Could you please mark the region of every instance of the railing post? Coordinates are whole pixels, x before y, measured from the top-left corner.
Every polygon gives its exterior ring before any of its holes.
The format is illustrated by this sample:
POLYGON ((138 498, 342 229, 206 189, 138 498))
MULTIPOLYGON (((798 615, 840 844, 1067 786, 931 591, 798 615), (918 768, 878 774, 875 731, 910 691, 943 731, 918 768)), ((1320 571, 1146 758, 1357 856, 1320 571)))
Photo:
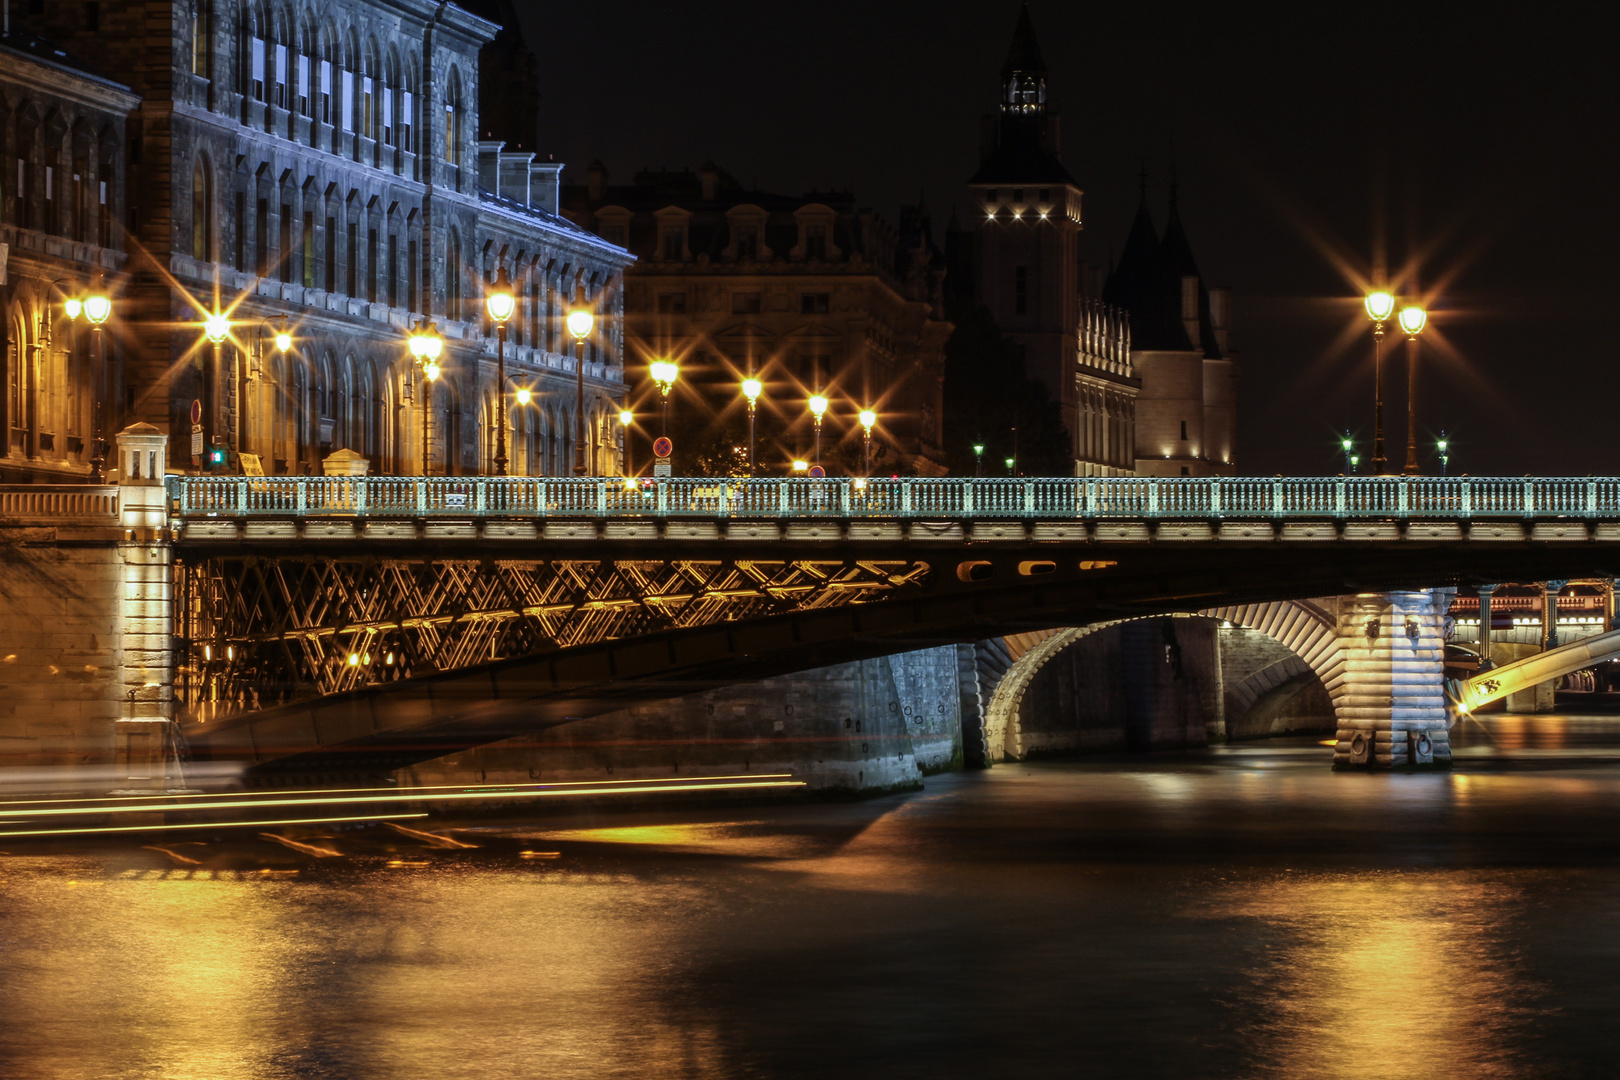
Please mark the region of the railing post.
POLYGON ((239 478, 236 482, 235 510, 238 515, 245 514, 247 510, 248 497, 247 482, 245 478, 239 478))
POLYGON ((1595 480, 1590 478, 1586 481, 1585 494, 1584 517, 1593 518, 1597 516, 1597 485, 1595 480))
POLYGON ((1346 517, 1347 503, 1347 480, 1341 476, 1335 483, 1335 517, 1346 517))
POLYGON ((413 482, 412 514, 415 518, 425 516, 426 500, 426 479, 420 479, 413 482))
POLYGON ((1095 479, 1087 478, 1083 486, 1084 496, 1083 494, 1082 517, 1088 520, 1097 518, 1097 484, 1095 479))
POLYGON ((1211 517, 1217 518, 1221 517, 1221 494, 1219 477, 1210 477, 1210 491, 1208 511, 1211 517))
POLYGON ((963 486, 963 496, 961 506, 962 513, 967 516, 971 516, 974 510, 974 497, 975 487, 972 479, 963 479, 961 482, 963 486))
POLYGON ((1159 489, 1160 485, 1158 477, 1148 480, 1148 508, 1147 513, 1150 518, 1157 518, 1159 505, 1159 489))
POLYGON ((1404 477, 1397 480, 1397 515, 1403 518, 1409 516, 1409 480, 1404 477))
POLYGON ((1284 501, 1283 485, 1280 478, 1275 478, 1272 484, 1272 516, 1281 517, 1283 513, 1284 501))
POLYGON ((1535 510, 1534 483, 1532 479, 1526 478, 1523 483, 1522 507, 1522 516, 1528 518, 1534 516, 1535 510))
POLYGON ((474 505, 475 515, 479 516, 483 516, 486 510, 486 480, 480 477, 475 483, 475 501, 474 505))
POLYGON ((296 483, 296 512, 301 517, 306 513, 307 507, 307 481, 303 479, 299 479, 296 483))
POLYGON ((666 516, 668 511, 668 501, 667 494, 669 479, 659 477, 656 481, 657 488, 656 509, 658 516, 666 516))
POLYGON ((911 517, 913 501, 912 478, 903 478, 901 492, 901 516, 907 518, 911 517))
POLYGON ((778 509, 781 516, 786 518, 789 514, 789 506, 788 483, 785 479, 775 478, 778 497, 778 509))
POLYGON ((1471 480, 1462 478, 1459 482, 1461 487, 1460 505, 1461 509, 1461 516, 1465 519, 1471 518, 1472 502, 1471 497, 1472 491, 1471 480))
POLYGON ((357 516, 365 516, 367 509, 367 501, 368 482, 366 477, 356 477, 354 481, 355 487, 355 512, 357 516))
POLYGON ((1034 500, 1034 483, 1030 480, 1025 480, 1023 487, 1023 516, 1028 517, 1034 516, 1035 509, 1034 500))

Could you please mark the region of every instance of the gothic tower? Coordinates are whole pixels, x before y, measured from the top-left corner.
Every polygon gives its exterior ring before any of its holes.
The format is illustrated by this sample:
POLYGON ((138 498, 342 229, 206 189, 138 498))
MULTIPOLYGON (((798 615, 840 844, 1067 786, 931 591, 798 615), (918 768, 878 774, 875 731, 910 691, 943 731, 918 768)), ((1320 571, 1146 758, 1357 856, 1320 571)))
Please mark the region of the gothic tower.
POLYGON ((1079 429, 1074 375, 1079 337, 1080 305, 1078 234, 1082 226, 1080 189, 1059 158, 1059 116, 1048 104, 1047 75, 1027 5, 1022 9, 1002 73, 999 110, 984 120, 980 167, 969 181, 974 221, 974 293, 1004 331, 1023 348, 1027 375, 1042 382, 1062 406, 1064 421, 1073 439, 1079 429))

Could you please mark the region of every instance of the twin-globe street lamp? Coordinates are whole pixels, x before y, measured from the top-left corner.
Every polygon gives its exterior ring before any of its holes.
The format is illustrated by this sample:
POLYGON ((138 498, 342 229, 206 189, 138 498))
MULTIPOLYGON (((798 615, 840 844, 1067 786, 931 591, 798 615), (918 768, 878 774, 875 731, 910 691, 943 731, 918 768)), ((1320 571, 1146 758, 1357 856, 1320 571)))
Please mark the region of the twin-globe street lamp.
POLYGON ((677 363, 667 360, 654 360, 649 367, 649 374, 659 388, 661 396, 661 436, 667 436, 670 391, 679 377, 679 367, 677 363))
POLYGON ((505 409, 506 379, 504 367, 504 350, 508 323, 515 309, 515 294, 504 265, 498 271, 496 279, 486 292, 485 301, 486 312, 497 327, 497 411, 496 415, 497 441, 494 459, 495 476, 507 476, 508 458, 506 452, 506 413, 505 409))
POLYGON ((858 419, 863 429, 864 459, 863 475, 870 477, 871 471, 871 443, 872 429, 878 419, 875 411, 871 409, 861 409, 858 415, 858 419))
POLYGON ((434 323, 429 322, 425 328, 419 325, 411 331, 408 341, 409 352, 415 363, 423 369, 423 477, 430 476, 430 438, 429 425, 431 414, 431 387, 441 373, 438 361, 443 349, 443 340, 434 323))
MULTIPOLYGON (((1375 427, 1373 469, 1374 475, 1384 475, 1387 470, 1384 442, 1383 415, 1382 344, 1386 324, 1395 311, 1396 299, 1389 291, 1380 289, 1369 293, 1364 300, 1365 311, 1374 325, 1375 357, 1375 427)), ((1399 327, 1408 336, 1409 411, 1408 454, 1404 472, 1409 475, 1417 474, 1415 403, 1417 338, 1426 326, 1427 313, 1420 305, 1409 305, 1401 309, 1398 318, 1399 327)))
POLYGON ((749 473, 750 478, 754 478, 756 474, 755 445, 755 427, 757 402, 763 391, 763 383, 758 378, 751 376, 742 381, 742 391, 747 401, 749 473))
POLYGON ((217 384, 222 363, 222 344, 229 337, 232 323, 227 315, 216 310, 204 318, 204 335, 213 345, 212 363, 205 367, 204 390, 203 398, 205 405, 203 412, 204 428, 201 462, 206 465, 213 449, 216 437, 215 427, 216 415, 217 384))
POLYGON ((815 452, 814 459, 816 467, 821 467, 821 434, 823 417, 829 406, 829 400, 823 395, 818 393, 809 398, 808 406, 814 418, 815 444, 815 452))
POLYGON ((82 313, 91 326, 93 334, 94 371, 92 377, 92 447, 90 483, 104 483, 105 443, 103 427, 103 407, 105 372, 105 364, 103 352, 102 327, 112 312, 112 302, 97 282, 85 298, 69 297, 64 301, 64 312, 74 324, 82 313))
POLYGON ((577 396, 576 407, 576 427, 575 476, 587 476, 587 460, 585 450, 584 387, 584 366, 583 349, 585 340, 591 333, 594 323, 594 317, 590 309, 578 308, 569 312, 566 319, 567 328, 575 339, 576 349, 577 396))

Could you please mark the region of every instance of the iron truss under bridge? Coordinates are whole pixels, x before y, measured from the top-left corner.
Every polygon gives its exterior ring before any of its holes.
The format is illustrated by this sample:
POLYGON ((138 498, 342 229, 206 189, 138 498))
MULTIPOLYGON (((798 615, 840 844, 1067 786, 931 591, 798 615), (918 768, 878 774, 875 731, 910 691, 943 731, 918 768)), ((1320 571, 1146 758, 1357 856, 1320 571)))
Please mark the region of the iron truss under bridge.
POLYGON ((176 542, 179 717, 199 755, 323 764, 364 747, 381 769, 640 701, 908 648, 1147 614, 1376 589, 1620 574, 1620 478, 710 479, 365 478, 169 478, 169 536, 176 542))

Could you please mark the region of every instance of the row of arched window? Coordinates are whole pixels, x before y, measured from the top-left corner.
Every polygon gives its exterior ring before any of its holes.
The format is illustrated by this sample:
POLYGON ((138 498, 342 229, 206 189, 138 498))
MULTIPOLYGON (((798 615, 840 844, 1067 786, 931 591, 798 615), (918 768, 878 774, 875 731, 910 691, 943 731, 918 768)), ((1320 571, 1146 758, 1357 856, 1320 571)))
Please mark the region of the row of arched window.
MULTIPOLYGON (((410 153, 421 153, 419 132, 422 125, 421 60, 414 49, 400 50, 352 27, 345 30, 307 10, 297 15, 280 4, 254 2, 241 6, 236 63, 237 89, 244 97, 410 153)), ((222 0, 192 0, 190 57, 193 75, 221 80, 213 52, 216 39, 215 6, 222 0)), ((453 64, 443 79, 442 106, 445 111, 444 160, 458 165, 465 138, 465 112, 461 71, 453 64)))
POLYGON ((0 220, 26 228, 105 247, 111 247, 122 150, 120 133, 112 122, 98 122, 95 117, 66 115, 51 104, 47 109, 48 119, 41 120, 39 104, 27 98, 15 108, 0 94, 0 220))

